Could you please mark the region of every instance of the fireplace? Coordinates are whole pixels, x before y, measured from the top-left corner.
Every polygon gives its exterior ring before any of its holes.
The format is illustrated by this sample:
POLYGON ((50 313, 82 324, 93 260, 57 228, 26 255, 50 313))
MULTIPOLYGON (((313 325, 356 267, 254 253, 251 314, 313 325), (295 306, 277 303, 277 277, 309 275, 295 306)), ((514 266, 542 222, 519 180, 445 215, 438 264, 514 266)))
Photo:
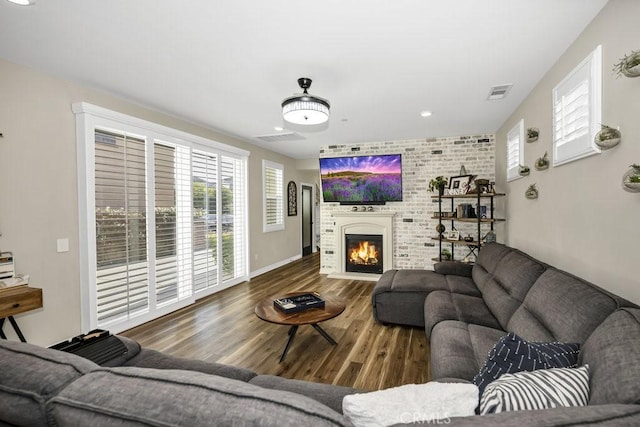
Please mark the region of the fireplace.
POLYGON ((382 274, 383 270, 383 235, 355 234, 345 234, 345 272, 382 274))
POLYGON ((331 214, 334 221, 331 233, 335 236, 334 245, 326 250, 334 255, 325 265, 321 266, 321 273, 328 274, 328 278, 366 280, 377 281, 385 269, 393 268, 394 251, 393 244, 394 239, 393 232, 393 223, 394 213, 382 211, 357 212, 353 211, 338 211, 331 214), (377 252, 378 266, 374 268, 369 264, 372 260, 367 261, 364 266, 357 266, 362 268, 356 268, 359 272, 354 271, 348 257, 348 235, 364 236, 367 241, 374 239, 367 247, 374 246, 377 252))

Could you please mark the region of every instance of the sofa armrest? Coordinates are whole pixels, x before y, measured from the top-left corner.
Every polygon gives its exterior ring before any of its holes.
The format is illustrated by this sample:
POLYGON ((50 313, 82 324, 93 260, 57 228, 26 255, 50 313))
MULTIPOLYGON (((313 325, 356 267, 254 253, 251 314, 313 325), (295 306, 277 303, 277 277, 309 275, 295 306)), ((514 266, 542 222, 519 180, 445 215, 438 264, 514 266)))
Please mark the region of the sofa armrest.
MULTIPOLYGON (((609 404, 605 405, 593 405, 581 407, 560 408, 530 411, 515 411, 481 416, 459 417, 450 418, 449 426, 481 426, 492 427, 497 425, 520 426, 527 426, 531 425, 542 426, 601 424, 612 425, 640 425, 640 405, 622 404, 609 404)), ((430 423, 425 421, 401 425, 433 425, 433 421, 430 423)))
POLYGON ((472 271, 473 265, 452 261, 442 261, 434 264, 434 272, 445 275, 455 275, 459 276, 472 277, 472 271))

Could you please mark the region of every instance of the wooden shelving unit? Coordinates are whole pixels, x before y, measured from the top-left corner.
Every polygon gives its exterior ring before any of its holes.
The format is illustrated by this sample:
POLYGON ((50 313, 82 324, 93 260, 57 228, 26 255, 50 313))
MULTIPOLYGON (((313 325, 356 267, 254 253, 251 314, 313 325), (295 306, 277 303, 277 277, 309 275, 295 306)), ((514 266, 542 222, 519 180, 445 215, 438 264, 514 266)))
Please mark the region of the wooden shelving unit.
POLYGON ((455 226, 456 222, 461 223, 472 223, 477 224, 474 240, 470 241, 449 239, 442 235, 431 238, 439 242, 439 256, 432 259, 435 261, 442 261, 442 247, 443 243, 451 245, 451 250, 452 260, 456 261, 453 248, 457 245, 463 245, 469 247, 469 255, 477 256, 482 244, 483 233, 482 226, 488 224, 490 230, 494 230, 494 223, 505 221, 505 218, 494 218, 494 212, 495 208, 494 203, 494 198, 505 196, 505 193, 482 193, 480 194, 442 195, 432 196, 432 199, 438 199, 438 213, 432 216, 433 219, 438 219, 441 226, 445 221, 450 223, 450 230, 457 230, 455 226), (455 199, 472 199, 476 201, 475 208, 476 218, 449 216, 458 210, 455 205, 455 199), (448 215, 443 217, 443 210, 442 208, 443 200, 451 200, 451 210, 448 215), (480 206, 487 206, 485 218, 481 217, 481 211, 480 206), (488 205, 482 205, 482 200, 488 200, 488 205))

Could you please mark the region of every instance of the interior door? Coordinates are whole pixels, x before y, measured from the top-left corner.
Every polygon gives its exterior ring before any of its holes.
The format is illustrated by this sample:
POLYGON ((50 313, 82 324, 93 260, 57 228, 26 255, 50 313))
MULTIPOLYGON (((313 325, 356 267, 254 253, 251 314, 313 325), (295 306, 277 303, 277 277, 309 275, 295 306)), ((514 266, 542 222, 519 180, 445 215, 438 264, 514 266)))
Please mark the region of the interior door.
POLYGON ((313 217, 312 212, 313 208, 312 197, 312 187, 308 186, 302 185, 302 255, 305 256, 312 253, 313 237, 313 217))

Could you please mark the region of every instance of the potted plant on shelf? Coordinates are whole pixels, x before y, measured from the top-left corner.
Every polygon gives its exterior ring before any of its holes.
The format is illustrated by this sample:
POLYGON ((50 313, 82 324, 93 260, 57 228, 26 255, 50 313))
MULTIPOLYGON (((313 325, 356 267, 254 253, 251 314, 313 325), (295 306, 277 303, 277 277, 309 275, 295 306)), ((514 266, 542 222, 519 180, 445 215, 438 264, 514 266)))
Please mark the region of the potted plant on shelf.
POLYGON ((430 180, 429 183, 429 191, 433 192, 433 191, 437 189, 439 193, 439 195, 443 195, 444 193, 444 189, 448 182, 448 179, 442 176, 438 176, 435 178, 430 180))
POLYGON ((621 132, 617 129, 615 129, 606 125, 602 124, 601 129, 596 135, 594 141, 597 146, 603 149, 607 149, 611 148, 615 146, 620 142, 621 138, 621 132))
POLYGON ((630 169, 627 171, 623 177, 623 183, 625 187, 633 191, 640 191, 640 165, 634 163, 634 164, 630 165, 630 169))
POLYGON ((618 76, 623 75, 627 77, 640 77, 640 50, 638 51, 633 51, 628 55, 625 54, 623 58, 621 58, 619 62, 614 65, 613 72, 618 76))
POLYGON ((441 254, 443 260, 451 260, 452 256, 451 257, 451 253, 448 249, 444 248, 446 249, 442 249, 441 254))

